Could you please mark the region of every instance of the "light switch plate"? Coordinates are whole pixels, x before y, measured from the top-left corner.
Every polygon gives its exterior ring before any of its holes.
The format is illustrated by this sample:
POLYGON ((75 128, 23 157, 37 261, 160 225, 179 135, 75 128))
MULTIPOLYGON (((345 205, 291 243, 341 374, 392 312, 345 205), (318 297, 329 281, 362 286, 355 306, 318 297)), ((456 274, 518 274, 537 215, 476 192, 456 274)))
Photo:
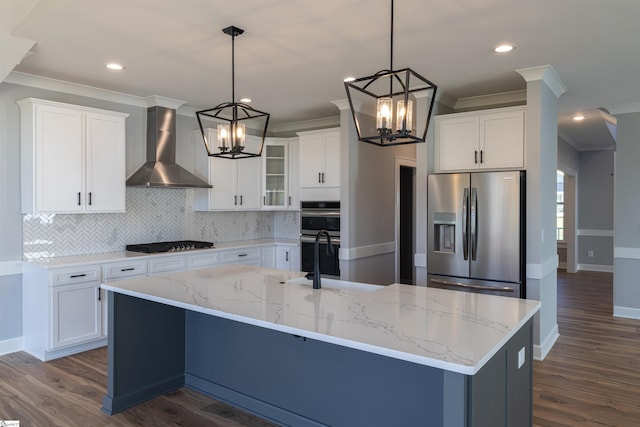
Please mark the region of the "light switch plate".
POLYGON ((523 347, 519 350, 518 355, 518 369, 519 369, 524 365, 525 361, 525 347, 523 347))

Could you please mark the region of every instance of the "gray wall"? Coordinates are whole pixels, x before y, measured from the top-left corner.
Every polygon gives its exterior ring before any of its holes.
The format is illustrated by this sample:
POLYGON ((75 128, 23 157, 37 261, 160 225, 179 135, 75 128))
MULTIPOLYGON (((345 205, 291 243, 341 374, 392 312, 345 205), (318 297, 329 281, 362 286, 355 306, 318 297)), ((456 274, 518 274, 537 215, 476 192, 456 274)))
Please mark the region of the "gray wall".
POLYGON ((580 163, 578 177, 578 260, 581 269, 602 269, 606 266, 613 266, 613 249, 614 167, 614 151, 608 150, 606 151, 586 151, 580 152, 580 163), (593 251, 590 257, 589 251, 593 251))
POLYGON ((640 318, 640 283, 638 278, 640 270, 640 186, 640 169, 637 164, 640 157, 640 113, 636 112, 616 115, 617 121, 617 142, 614 212, 615 219, 614 280, 614 315, 640 318))
POLYGON ((558 137, 558 168, 566 173, 569 172, 573 174, 577 173, 579 169, 579 152, 572 146, 562 138, 558 137))
POLYGON ((395 243, 395 160, 397 156, 406 158, 415 159, 416 148, 415 144, 392 147, 379 147, 366 143, 357 141, 357 135, 349 109, 342 109, 341 114, 341 195, 342 223, 341 228, 341 250, 348 250, 355 254, 355 258, 341 261, 341 279, 387 285, 395 282, 395 251, 389 252, 389 245, 395 243), (372 249, 372 253, 360 255, 365 248, 372 249))

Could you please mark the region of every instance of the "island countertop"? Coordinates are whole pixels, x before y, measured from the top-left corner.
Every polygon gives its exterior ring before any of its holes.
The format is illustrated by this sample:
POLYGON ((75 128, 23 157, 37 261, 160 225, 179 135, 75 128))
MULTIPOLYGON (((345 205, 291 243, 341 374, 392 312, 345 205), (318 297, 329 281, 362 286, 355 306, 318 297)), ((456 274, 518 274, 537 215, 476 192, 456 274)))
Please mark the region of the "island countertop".
POLYGON ((152 277, 142 277, 102 284, 102 289, 232 320, 445 370, 472 376, 539 310, 540 303, 536 301, 399 284, 380 286, 342 282, 329 282, 321 289, 315 290, 301 278, 304 273, 235 264, 152 277))

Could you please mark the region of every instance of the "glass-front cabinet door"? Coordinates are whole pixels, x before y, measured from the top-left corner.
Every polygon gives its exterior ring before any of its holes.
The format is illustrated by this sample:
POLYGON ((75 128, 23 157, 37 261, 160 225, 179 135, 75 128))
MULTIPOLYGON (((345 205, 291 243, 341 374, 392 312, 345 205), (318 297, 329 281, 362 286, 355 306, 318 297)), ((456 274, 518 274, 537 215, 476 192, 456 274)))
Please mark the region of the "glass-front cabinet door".
POLYGON ((266 209, 286 209, 288 205, 288 178, 287 174, 288 168, 288 146, 287 141, 279 141, 275 139, 272 140, 266 139, 264 149, 262 156, 264 162, 263 167, 264 174, 263 179, 263 207, 266 209))

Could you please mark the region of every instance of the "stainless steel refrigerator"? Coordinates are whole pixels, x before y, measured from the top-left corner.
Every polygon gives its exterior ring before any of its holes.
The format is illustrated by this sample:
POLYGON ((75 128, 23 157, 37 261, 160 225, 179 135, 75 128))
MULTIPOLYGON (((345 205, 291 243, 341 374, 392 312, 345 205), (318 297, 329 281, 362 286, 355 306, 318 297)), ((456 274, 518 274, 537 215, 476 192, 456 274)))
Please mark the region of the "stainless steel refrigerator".
POLYGON ((429 175, 428 180, 428 223, 427 286, 524 298, 526 294, 525 273, 525 171, 506 171, 429 175))

